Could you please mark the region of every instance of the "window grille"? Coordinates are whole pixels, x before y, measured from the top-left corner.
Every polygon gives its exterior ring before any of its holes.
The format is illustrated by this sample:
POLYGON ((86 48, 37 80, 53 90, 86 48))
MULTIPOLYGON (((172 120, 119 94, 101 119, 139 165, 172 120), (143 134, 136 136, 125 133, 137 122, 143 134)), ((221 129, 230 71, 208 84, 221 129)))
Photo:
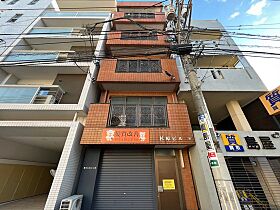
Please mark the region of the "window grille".
POLYGON ((160 60, 118 60, 117 63, 116 72, 119 73, 158 73, 162 72, 162 69, 160 60))
POLYGON ((113 127, 166 127, 168 122, 167 113, 167 108, 166 104, 167 102, 165 97, 116 97, 111 99, 111 103, 109 117, 108 122, 108 126, 113 127))
POLYGON ((152 32, 141 32, 137 31, 135 32, 122 32, 121 35, 121 39, 124 40, 158 40, 157 34, 152 32))
POLYGON ((125 13, 124 16, 125 18, 138 19, 155 19, 155 14, 153 13, 125 13))
POLYGON ((277 179, 279 184, 280 184, 280 159, 279 157, 273 158, 275 157, 271 157, 269 158, 268 159, 268 160, 273 172, 277 179))
POLYGON ((226 161, 237 195, 242 209, 245 210, 263 210, 261 209, 269 210, 271 209, 268 200, 268 196, 272 196, 265 193, 254 169, 257 166, 253 166, 249 158, 241 157, 243 158, 235 157, 227 158, 226 161))
POLYGON ((17 21, 23 14, 17 14, 15 15, 9 20, 6 22, 12 23, 17 21))

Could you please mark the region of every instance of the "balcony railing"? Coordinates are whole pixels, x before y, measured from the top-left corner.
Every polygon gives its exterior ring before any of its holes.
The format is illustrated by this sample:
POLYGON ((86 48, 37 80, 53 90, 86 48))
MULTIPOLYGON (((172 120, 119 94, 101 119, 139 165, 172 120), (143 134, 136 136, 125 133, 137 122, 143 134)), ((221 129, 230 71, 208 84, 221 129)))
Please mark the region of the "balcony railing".
POLYGON ((108 12, 45 12, 47 13, 43 14, 43 17, 101 17, 105 18, 109 16, 110 13, 108 12))
POLYGON ((167 110, 167 106, 165 105, 115 105, 115 104, 110 106, 110 110, 108 122, 108 126, 111 127, 167 127, 168 123, 167 110))
MULTIPOLYGON (((77 37, 83 36, 87 36, 91 33, 85 28, 69 28, 61 27, 63 28, 57 27, 34 27, 29 33, 26 38, 27 38, 30 36, 34 37, 34 36, 38 37, 43 36, 43 37, 54 36, 64 36, 62 37, 69 36, 79 36, 77 37)), ((100 33, 100 31, 96 31, 90 34, 99 35, 100 33)))
POLYGON ((7 56, 4 60, 3 62, 10 63, 18 63, 22 64, 27 63, 33 63, 31 64, 38 63, 55 63, 58 61, 64 61, 85 62, 89 62, 93 60, 93 52, 83 51, 65 51, 61 52, 57 51, 23 51, 19 52, 13 52, 8 55, 7 56))
POLYGON ((17 85, 2 85, 4 86, 0 86, 0 103, 21 104, 59 104, 63 96, 64 92, 60 87, 55 85, 53 86, 35 86, 21 85, 23 86, 17 85))

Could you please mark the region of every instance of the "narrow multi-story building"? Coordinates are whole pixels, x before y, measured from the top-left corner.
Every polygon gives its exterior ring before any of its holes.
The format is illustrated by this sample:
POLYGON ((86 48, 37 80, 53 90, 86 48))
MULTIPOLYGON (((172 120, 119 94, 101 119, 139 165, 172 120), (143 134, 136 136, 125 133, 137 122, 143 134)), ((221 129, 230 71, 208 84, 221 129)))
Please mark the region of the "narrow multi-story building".
POLYGON ((113 24, 106 43, 107 52, 115 59, 105 59, 101 61, 97 82, 101 89, 101 95, 99 103, 91 104, 81 142, 82 145, 86 145, 83 163, 79 180, 77 194, 84 194, 83 209, 155 209, 166 210, 197 209, 197 204, 188 153, 188 148, 194 145, 194 140, 186 104, 178 101, 177 94, 180 82, 176 61, 166 53, 170 44, 167 37, 163 33, 165 22, 165 17, 162 11, 162 4, 155 4, 155 2, 119 2, 117 8, 117 12, 113 14, 113 24))

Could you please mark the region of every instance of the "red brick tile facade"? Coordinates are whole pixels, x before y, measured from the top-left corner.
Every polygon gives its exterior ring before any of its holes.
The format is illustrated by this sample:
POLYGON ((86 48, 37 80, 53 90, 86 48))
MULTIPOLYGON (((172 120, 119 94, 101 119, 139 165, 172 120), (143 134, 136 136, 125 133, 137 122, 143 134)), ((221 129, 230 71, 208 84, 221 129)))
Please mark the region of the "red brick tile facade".
MULTIPOLYGON (((135 19, 133 20, 139 23, 159 23, 164 24, 165 22, 165 17, 164 13, 155 13, 155 19, 150 18, 140 19, 135 19)), ((117 12, 113 13, 113 18, 115 19, 124 17, 125 12, 117 12)), ((131 21, 126 19, 122 19, 114 21, 114 24, 120 23, 124 23, 131 24, 131 21)))
MULTIPOLYGON (((187 108, 185 104, 168 104, 167 107, 168 118, 168 122, 169 126, 165 128, 144 128, 149 129, 150 137, 150 144, 154 145, 158 144, 177 145, 187 146, 194 145, 194 141, 191 128, 190 122, 188 117, 187 108), (176 137, 176 140, 172 139, 172 137, 176 137)), ((105 127, 106 129, 108 115, 109 111, 109 104, 94 104, 91 105, 85 127, 81 141, 81 144, 101 144, 102 132, 105 127)))
POLYGON ((166 47, 170 45, 168 42, 166 42, 167 37, 166 36, 161 34, 157 34, 158 40, 127 40, 121 39, 121 32, 114 32, 110 33, 109 31, 108 35, 108 39, 106 43, 107 47, 117 46, 126 47, 130 47, 137 46, 135 47, 148 46, 166 46, 166 47))
POLYGON ((184 168, 181 168, 181 172, 183 187, 186 204, 186 209, 189 210, 197 210, 198 208, 196 196, 193 181, 191 169, 188 152, 188 149, 183 149, 183 158, 185 166, 184 168))
POLYGON ((161 59, 162 72, 160 73, 117 73, 115 72, 117 64, 117 59, 106 59, 102 61, 101 60, 101 65, 97 79, 98 84, 99 83, 110 82, 116 82, 121 83, 126 82, 153 83, 176 83, 179 85, 180 81, 178 71, 176 64, 176 61, 172 59, 161 59), (164 73, 164 71, 168 71, 169 72, 176 77, 175 78, 174 80, 173 80, 164 73))
POLYGON ((140 2, 117 2, 117 6, 118 8, 123 7, 138 7, 143 9, 147 7, 157 7, 162 8, 163 5, 157 1, 151 2, 142 2, 138 1, 140 2))

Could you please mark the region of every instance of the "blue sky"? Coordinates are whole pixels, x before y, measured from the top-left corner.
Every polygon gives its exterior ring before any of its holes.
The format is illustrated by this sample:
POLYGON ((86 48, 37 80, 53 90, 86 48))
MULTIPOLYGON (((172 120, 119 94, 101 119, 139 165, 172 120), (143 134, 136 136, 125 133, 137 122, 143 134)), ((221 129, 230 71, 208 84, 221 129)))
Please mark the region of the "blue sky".
MULTIPOLYGON (((235 29, 236 32, 261 35, 280 36, 280 0, 193 0, 193 12, 192 19, 203 20, 218 19, 223 24, 226 29, 235 29), (228 26, 237 26, 233 28, 228 26), (251 26, 243 26, 245 25, 253 25, 251 26)), ((280 85, 280 55, 279 59, 246 57, 268 88, 270 90, 280 85)), ((238 45, 250 45, 250 47, 240 46, 241 50, 247 50, 262 51, 280 53, 280 41, 275 41, 252 39, 234 39, 238 45), (267 47, 251 47, 256 45, 261 46, 269 46, 267 47)), ((140 0, 127 0, 130 1, 142 1, 140 0)), ((141 0, 145 2, 150 0, 141 0)), ((126 0, 118 0, 122 2, 126 0)), ((189 0, 185 0, 186 4, 189 0)), ((168 4, 168 1, 164 2, 168 4)))

